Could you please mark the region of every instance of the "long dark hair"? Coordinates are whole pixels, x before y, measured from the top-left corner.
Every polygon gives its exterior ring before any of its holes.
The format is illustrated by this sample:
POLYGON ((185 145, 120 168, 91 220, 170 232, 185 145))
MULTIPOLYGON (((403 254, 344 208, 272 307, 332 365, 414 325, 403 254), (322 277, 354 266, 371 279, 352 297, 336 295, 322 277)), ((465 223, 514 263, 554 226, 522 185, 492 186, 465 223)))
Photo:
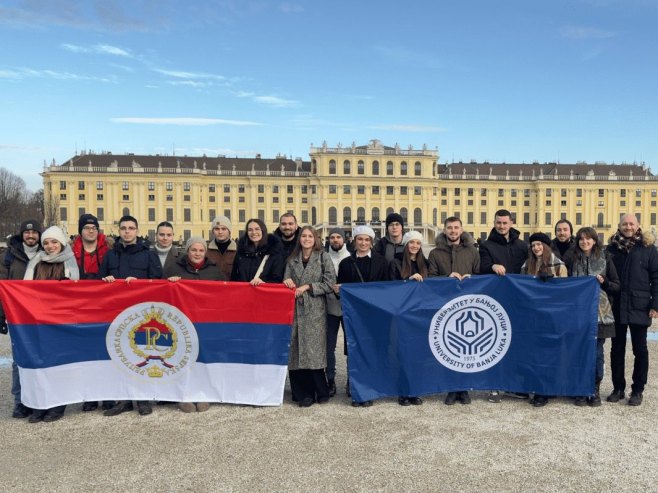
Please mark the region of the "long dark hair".
POLYGON ((289 261, 295 259, 299 254, 302 250, 301 244, 300 242, 302 233, 306 230, 311 231, 315 239, 314 244, 311 251, 322 251, 322 243, 319 237, 317 230, 311 226, 307 225, 300 228, 298 238, 296 243, 290 255, 287 260, 289 261))
MULTIPOLYGON (((409 242, 405 245, 402 258, 401 275, 402 279, 408 279, 413 273, 412 262, 409 250, 408 248, 409 242)), ((428 276, 428 266, 421 247, 416 256, 416 261, 419 273, 425 280, 428 276)))
POLYGON ((553 253, 550 246, 542 242, 543 249, 541 257, 541 266, 537 257, 532 250, 532 245, 530 245, 529 252, 529 256, 527 262, 527 272, 532 275, 537 275, 541 273, 550 274, 551 272, 551 260, 553 253))
POLYGON ((600 257, 601 253, 601 247, 598 235, 595 229, 591 227, 581 227, 577 232, 575 236, 575 250, 577 254, 584 254, 579 244, 579 240, 584 237, 594 240, 591 255, 595 257, 600 257))
POLYGON ((245 228, 245 245, 252 246, 257 250, 267 245, 268 241, 268 232, 267 227, 263 221, 257 218, 252 218, 247 221, 245 228), (248 227, 250 223, 254 223, 258 224, 262 232, 262 238, 258 243, 254 243, 248 236, 248 227))

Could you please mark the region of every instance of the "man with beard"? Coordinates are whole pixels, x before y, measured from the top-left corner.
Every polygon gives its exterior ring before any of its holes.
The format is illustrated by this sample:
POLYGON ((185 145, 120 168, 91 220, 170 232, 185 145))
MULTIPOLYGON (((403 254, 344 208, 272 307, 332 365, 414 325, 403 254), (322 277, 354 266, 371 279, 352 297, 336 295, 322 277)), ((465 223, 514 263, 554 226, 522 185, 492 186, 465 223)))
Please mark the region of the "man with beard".
MULTIPOLYGON (((42 228, 41 224, 35 220, 27 220, 22 223, 19 234, 15 235, 9 240, 7 249, 0 259, 0 279, 9 280, 23 280, 29 261, 37 255, 38 251, 42 249, 40 239, 42 228)), ((11 391, 14 398, 15 405, 12 414, 12 418, 26 418, 32 414, 33 410, 21 403, 21 388, 18 368, 13 357, 12 368, 12 387, 11 391)), ((0 333, 7 334, 8 330, 3 309, 0 304, 0 333)))
POLYGON ((564 261, 572 254, 575 247, 575 238, 573 235, 573 227, 571 222, 566 219, 560 219, 555 226, 555 238, 552 240, 550 245, 553 252, 559 259, 564 261))
POLYGON ((627 330, 630 330, 634 361, 631 392, 628 402, 630 406, 638 406, 642 403, 644 388, 647 382, 649 359, 647 344, 647 330, 654 318, 658 318, 658 253, 654 245, 655 239, 653 234, 642 231, 635 215, 626 213, 621 219, 616 233, 611 237, 607 250, 611 256, 620 280, 620 291, 614 295, 613 307, 616 335, 612 338, 611 353, 611 369, 613 390, 606 400, 614 403, 624 399, 626 386, 625 373, 625 355, 627 330))
MULTIPOLYGON (((473 274, 478 274, 480 269, 480 258, 471 235, 463 231, 462 221, 458 218, 453 216, 445 220, 443 232, 438 235, 435 241, 436 246, 430 253, 428 259, 430 277, 438 276, 451 277, 461 280, 469 277, 473 274)), ((471 399, 467 391, 448 392, 445 402, 447 406, 459 401, 463 404, 471 404, 471 399)))
MULTIPOLYGON (((501 209, 495 213, 495 224, 487 239, 481 244, 479 252, 480 256, 480 274, 495 274, 501 276, 508 274, 520 274, 522 266, 528 257, 529 248, 527 243, 520 239, 520 232, 514 228, 511 213, 507 210, 501 209)), ((500 402, 500 392, 495 390, 490 392, 488 400, 494 403, 500 402)), ((527 399, 529 394, 519 393, 507 393, 513 397, 527 399)))
POLYGON ((297 243, 299 233, 299 229, 295 215, 289 212, 280 216, 280 226, 272 233, 280 239, 283 246, 283 256, 284 260, 288 258, 297 243))
POLYGON ((480 268, 480 274, 494 274, 502 276, 507 273, 512 274, 520 274, 521 267, 528 257, 528 247, 527 243, 520 239, 520 232, 513 227, 514 224, 510 212, 503 209, 496 212, 495 217, 495 224, 488 237, 481 245, 479 250, 481 263, 480 268))
MULTIPOLYGON (((326 296, 327 306, 327 363, 326 374, 328 382, 330 397, 334 396, 336 392, 335 378, 336 374, 336 362, 335 351, 339 329, 342 322, 342 309, 340 301, 334 292, 326 296)), ((340 228, 334 228, 329 233, 329 247, 328 254, 333 263, 335 272, 338 272, 340 262, 345 258, 351 256, 345 244, 345 232, 340 228)))

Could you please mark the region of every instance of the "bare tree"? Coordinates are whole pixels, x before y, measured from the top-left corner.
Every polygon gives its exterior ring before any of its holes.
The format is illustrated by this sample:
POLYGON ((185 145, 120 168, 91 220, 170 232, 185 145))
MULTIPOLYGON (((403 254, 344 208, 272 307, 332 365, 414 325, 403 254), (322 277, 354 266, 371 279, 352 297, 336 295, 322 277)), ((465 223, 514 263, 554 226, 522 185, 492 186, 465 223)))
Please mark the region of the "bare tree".
POLYGON ((14 233, 20 225, 24 211, 24 206, 29 195, 24 180, 7 169, 0 167, 0 234, 3 238, 10 234, 14 233))
POLYGON ((41 215, 44 219, 44 226, 55 225, 59 223, 59 214, 60 206, 59 197, 52 193, 45 193, 43 189, 41 189, 35 193, 36 199, 35 199, 39 204, 41 215))

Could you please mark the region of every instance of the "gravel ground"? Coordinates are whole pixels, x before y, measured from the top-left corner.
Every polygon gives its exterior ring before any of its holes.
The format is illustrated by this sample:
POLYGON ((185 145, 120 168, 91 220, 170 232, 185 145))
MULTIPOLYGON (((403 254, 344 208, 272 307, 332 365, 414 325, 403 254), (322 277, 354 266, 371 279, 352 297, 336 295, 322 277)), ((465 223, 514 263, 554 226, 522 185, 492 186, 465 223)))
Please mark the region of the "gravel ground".
MULTIPOLYGON (((302 409, 291 403, 288 388, 281 408, 257 408, 214 404, 207 413, 183 414, 173 406, 157 406, 151 416, 140 417, 134 412, 107 419, 99 411, 82 414, 80 404, 69 406, 64 419, 53 424, 33 424, 11 418, 12 403, 9 338, 0 336, 0 484, 2 491, 50 492, 59 491, 372 491, 399 491, 405 489, 421 491, 658 491, 657 450, 658 371, 653 363, 643 405, 637 408, 604 402, 602 408, 577 407, 567 399, 553 399, 546 407, 535 409, 526 402, 506 397, 500 405, 486 402, 486 393, 474 393, 473 405, 444 406, 443 395, 426 397, 424 405, 403 408, 391 399, 376 402, 372 408, 352 408, 344 392, 344 359, 339 359, 339 394, 327 404, 302 409)), ((658 342, 649 342, 651 358, 658 357, 658 342)), ((612 389, 607 377, 601 391, 606 396, 612 389)))

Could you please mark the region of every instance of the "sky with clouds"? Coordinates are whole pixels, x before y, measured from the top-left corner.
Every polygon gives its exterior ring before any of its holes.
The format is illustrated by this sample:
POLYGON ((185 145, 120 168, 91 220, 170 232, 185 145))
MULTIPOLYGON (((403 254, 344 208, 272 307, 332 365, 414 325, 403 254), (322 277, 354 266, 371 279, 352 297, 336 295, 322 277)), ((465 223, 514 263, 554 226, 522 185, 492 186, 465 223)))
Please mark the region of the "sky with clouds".
POLYGON ((254 157, 257 152, 268 158, 280 154, 307 159, 310 145, 365 144, 375 137, 387 145, 439 148, 440 161, 541 162, 645 162, 658 173, 658 0, 408 0, 349 1, 151 0, 0 0, 0 165, 23 177, 31 191, 40 188, 43 161, 61 163, 84 149, 96 152, 254 157))

